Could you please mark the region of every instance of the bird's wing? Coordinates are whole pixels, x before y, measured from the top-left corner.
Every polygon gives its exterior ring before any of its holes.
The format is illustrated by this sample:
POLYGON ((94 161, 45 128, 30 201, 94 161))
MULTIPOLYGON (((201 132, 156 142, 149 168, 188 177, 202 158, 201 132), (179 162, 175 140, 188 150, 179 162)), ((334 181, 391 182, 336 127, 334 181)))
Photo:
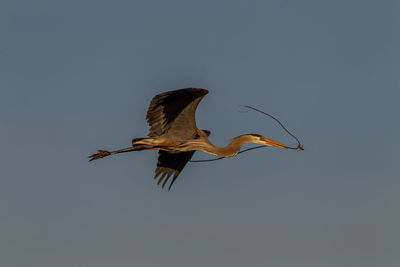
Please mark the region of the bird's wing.
POLYGON ((182 138, 192 138, 196 131, 195 113, 197 106, 201 100, 208 92, 208 90, 199 88, 187 88, 167 92, 157 95, 153 98, 148 109, 146 118, 150 127, 149 136, 151 137, 155 137, 163 135, 169 135, 182 138))
POLYGON ((172 180, 169 186, 168 191, 170 190, 173 184, 180 173, 187 163, 192 157, 195 151, 182 152, 178 153, 170 153, 166 151, 161 151, 160 149, 157 166, 155 173, 154 179, 157 179, 159 176, 158 184, 162 184, 162 189, 164 187, 171 176, 173 176, 172 180))

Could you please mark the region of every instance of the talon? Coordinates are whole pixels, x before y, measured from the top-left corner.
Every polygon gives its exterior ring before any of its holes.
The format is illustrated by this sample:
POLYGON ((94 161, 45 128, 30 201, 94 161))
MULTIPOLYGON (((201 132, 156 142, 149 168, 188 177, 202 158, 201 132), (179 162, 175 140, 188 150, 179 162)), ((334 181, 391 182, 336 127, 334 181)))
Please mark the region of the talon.
POLYGON ((95 160, 111 155, 112 154, 108 151, 104 150, 98 150, 99 153, 94 154, 89 156, 90 159, 89 162, 95 160))

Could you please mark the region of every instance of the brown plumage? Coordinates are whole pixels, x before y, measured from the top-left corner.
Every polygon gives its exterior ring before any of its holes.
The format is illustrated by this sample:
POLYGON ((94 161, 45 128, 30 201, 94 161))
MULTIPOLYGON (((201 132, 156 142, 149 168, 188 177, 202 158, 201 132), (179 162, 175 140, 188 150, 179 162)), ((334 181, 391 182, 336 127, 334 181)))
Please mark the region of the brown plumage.
POLYGON ((110 152, 103 150, 99 150, 98 153, 89 156, 90 161, 114 154, 132 151, 147 150, 159 150, 159 154, 157 166, 154 179, 158 178, 158 183, 164 188, 171 176, 173 177, 168 189, 169 190, 182 170, 193 155, 196 150, 222 157, 231 157, 237 155, 242 145, 246 143, 253 143, 282 148, 288 148, 288 147, 258 134, 248 134, 239 136, 233 139, 231 143, 225 147, 216 147, 207 139, 211 131, 198 129, 195 120, 195 112, 198 105, 201 100, 208 92, 208 90, 199 88, 187 88, 167 92, 157 95, 153 98, 148 109, 146 118, 150 128, 147 138, 137 138, 132 140, 132 147, 110 152))

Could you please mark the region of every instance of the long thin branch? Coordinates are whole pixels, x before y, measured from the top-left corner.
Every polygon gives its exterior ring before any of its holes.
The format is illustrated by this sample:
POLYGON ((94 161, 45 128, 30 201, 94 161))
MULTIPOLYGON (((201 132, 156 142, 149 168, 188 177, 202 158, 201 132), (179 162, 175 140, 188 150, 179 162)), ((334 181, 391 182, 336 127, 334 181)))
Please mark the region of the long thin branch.
MULTIPOLYGON (((243 105, 243 107, 254 110, 267 116, 268 116, 274 120, 291 136, 295 139, 298 143, 297 147, 288 147, 286 148, 291 149, 298 150, 296 149, 303 150, 305 149, 297 137, 292 134, 278 119, 271 115, 258 109, 247 105, 243 105)), ((224 158, 226 157, 219 157, 217 158, 212 159, 196 160, 190 160, 190 162, 205 162, 216 161, 224 158)), ((262 146, 258 146, 246 149, 238 152, 238 154, 252 150, 264 147, 266 146, 260 145, 262 146)))

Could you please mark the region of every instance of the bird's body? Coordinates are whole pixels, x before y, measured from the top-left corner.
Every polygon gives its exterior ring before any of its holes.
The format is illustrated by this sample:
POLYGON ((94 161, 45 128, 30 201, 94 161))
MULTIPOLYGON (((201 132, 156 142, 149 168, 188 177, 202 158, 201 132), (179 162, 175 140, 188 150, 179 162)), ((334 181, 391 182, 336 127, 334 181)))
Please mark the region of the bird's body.
POLYGON ((201 100, 209 91, 205 89, 195 88, 187 88, 167 92, 157 95, 151 101, 146 118, 150 126, 150 130, 147 138, 137 138, 132 140, 132 147, 110 152, 101 149, 97 153, 90 156, 90 161, 114 154, 132 151, 147 150, 159 150, 159 156, 155 175, 155 179, 159 177, 158 183, 164 188, 169 178, 173 175, 173 178, 168 190, 169 190, 181 171, 197 150, 213 155, 223 157, 231 157, 237 155, 243 145, 247 143, 261 144, 267 146, 273 146, 281 148, 288 148, 288 147, 258 134, 248 134, 235 137, 227 147, 218 147, 213 145, 208 138, 210 131, 198 129, 195 120, 195 113, 197 106, 201 100))

